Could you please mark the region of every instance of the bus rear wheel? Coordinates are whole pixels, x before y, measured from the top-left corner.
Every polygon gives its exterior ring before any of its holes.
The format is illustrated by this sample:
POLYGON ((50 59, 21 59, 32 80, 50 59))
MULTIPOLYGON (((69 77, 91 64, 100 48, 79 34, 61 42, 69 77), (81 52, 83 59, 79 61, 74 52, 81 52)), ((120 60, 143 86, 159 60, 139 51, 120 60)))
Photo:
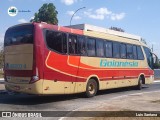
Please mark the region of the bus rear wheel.
POLYGON ((94 97, 96 95, 98 88, 97 90, 98 86, 97 88, 97 83, 94 79, 90 79, 87 84, 86 89, 86 97, 90 98, 88 97, 94 97))

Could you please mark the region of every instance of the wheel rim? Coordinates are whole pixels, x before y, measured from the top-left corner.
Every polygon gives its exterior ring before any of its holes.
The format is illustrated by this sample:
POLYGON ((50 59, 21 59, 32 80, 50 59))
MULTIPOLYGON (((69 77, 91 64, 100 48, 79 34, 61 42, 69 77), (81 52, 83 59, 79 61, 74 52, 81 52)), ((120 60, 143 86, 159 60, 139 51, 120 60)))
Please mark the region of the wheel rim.
POLYGON ((142 80, 140 80, 140 86, 142 89, 142 80))
POLYGON ((89 87, 88 90, 90 94, 94 94, 95 92, 95 86, 92 82, 90 85, 89 83, 89 87))

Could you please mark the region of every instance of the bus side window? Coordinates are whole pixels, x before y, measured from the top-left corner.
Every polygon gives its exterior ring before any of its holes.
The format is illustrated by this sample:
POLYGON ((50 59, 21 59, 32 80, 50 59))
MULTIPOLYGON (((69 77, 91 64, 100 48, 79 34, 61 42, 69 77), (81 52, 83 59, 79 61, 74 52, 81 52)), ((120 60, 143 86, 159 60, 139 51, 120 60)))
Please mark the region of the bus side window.
POLYGON ((144 48, 144 51, 146 55, 146 57, 149 67, 153 69, 153 57, 150 49, 146 47, 142 47, 144 48))
POLYGON ((121 58, 126 58, 126 44, 121 43, 120 46, 120 54, 121 58))
POLYGON ((107 58, 111 58, 112 56, 112 42, 106 41, 105 44, 105 48, 104 46, 105 50, 105 55, 107 58))
POLYGON ((56 32, 47 30, 46 33, 46 41, 48 48, 60 53, 67 53, 67 47, 66 44, 67 46, 66 40, 67 42, 66 35, 66 34, 60 32, 56 32))
POLYGON ((137 52, 137 46, 133 45, 133 59, 137 60, 138 59, 137 52))
POLYGON ((140 46, 137 46, 137 50, 138 60, 144 60, 144 56, 142 50, 140 46))
POLYGON ((88 39, 87 42, 87 50, 88 56, 95 56, 96 54, 95 50, 96 46, 96 44, 95 39, 90 38, 86 38, 88 39))
POLYGON ((69 35, 69 41, 68 39, 69 45, 69 54, 77 54, 77 36, 75 35, 69 35))
POLYGON ((113 42, 113 57, 116 58, 120 58, 120 44, 117 42, 113 42))
POLYGON ((128 44, 127 47, 127 59, 133 59, 133 46, 128 44))
POLYGON ((97 38, 96 43, 96 51, 97 57, 104 57, 104 45, 103 42, 104 44, 103 40, 98 40, 97 38))
POLYGON ((85 38, 81 36, 79 36, 78 39, 78 54, 82 55, 86 55, 87 51, 86 53, 86 49, 85 38))

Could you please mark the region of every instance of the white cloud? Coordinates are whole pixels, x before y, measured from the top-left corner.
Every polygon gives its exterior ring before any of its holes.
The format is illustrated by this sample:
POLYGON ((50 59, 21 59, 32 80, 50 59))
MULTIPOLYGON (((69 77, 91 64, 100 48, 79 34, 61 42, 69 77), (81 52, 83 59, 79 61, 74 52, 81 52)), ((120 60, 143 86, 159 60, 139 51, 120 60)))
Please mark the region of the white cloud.
POLYGON ((88 16, 89 18, 96 19, 103 20, 105 16, 102 14, 93 14, 91 9, 89 10, 84 12, 84 14, 88 16))
POLYGON ((100 8, 95 11, 95 12, 100 15, 108 15, 112 13, 111 11, 110 11, 106 8, 100 8))
POLYGON ((74 11, 67 11, 67 14, 71 16, 74 14, 74 11))
POLYGON ((76 20, 80 20, 82 18, 79 16, 74 16, 73 19, 76 20))
MULTIPOLYGON (((73 17, 74 20, 80 20, 81 18, 81 17, 75 14, 73 17)), ((67 13, 66 14, 70 16, 71 16, 76 12, 72 11, 67 11, 67 13)))
POLYGON ((78 1, 76 0, 62 0, 60 1, 66 5, 71 5, 75 3, 76 2, 78 1))
POLYGON ((111 16, 111 20, 121 20, 125 17, 125 13, 121 13, 119 14, 112 14, 111 16))
POLYGON ((89 9, 83 13, 88 17, 93 19, 104 20, 106 18, 108 18, 112 20, 121 20, 125 17, 125 13, 123 12, 124 13, 120 13, 118 14, 113 12, 104 7, 94 10, 92 9, 89 9))
POLYGON ((24 23, 29 22, 27 20, 22 18, 23 19, 19 19, 18 22, 20 23, 24 23))
POLYGON ((94 9, 89 9, 83 13, 86 15, 90 18, 95 19, 103 20, 104 19, 106 14, 108 14, 108 13, 107 9, 102 8, 98 9, 94 11, 92 10, 94 9))

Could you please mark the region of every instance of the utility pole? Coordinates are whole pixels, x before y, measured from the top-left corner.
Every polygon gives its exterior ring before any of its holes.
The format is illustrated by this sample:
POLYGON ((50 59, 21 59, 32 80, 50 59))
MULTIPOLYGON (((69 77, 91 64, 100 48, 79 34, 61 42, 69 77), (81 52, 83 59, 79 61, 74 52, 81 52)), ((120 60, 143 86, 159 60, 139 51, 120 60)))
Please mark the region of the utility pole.
POLYGON ((78 9, 77 9, 72 16, 70 20, 70 25, 71 27, 71 23, 74 16, 79 10, 86 8, 87 7, 83 7, 78 9))

